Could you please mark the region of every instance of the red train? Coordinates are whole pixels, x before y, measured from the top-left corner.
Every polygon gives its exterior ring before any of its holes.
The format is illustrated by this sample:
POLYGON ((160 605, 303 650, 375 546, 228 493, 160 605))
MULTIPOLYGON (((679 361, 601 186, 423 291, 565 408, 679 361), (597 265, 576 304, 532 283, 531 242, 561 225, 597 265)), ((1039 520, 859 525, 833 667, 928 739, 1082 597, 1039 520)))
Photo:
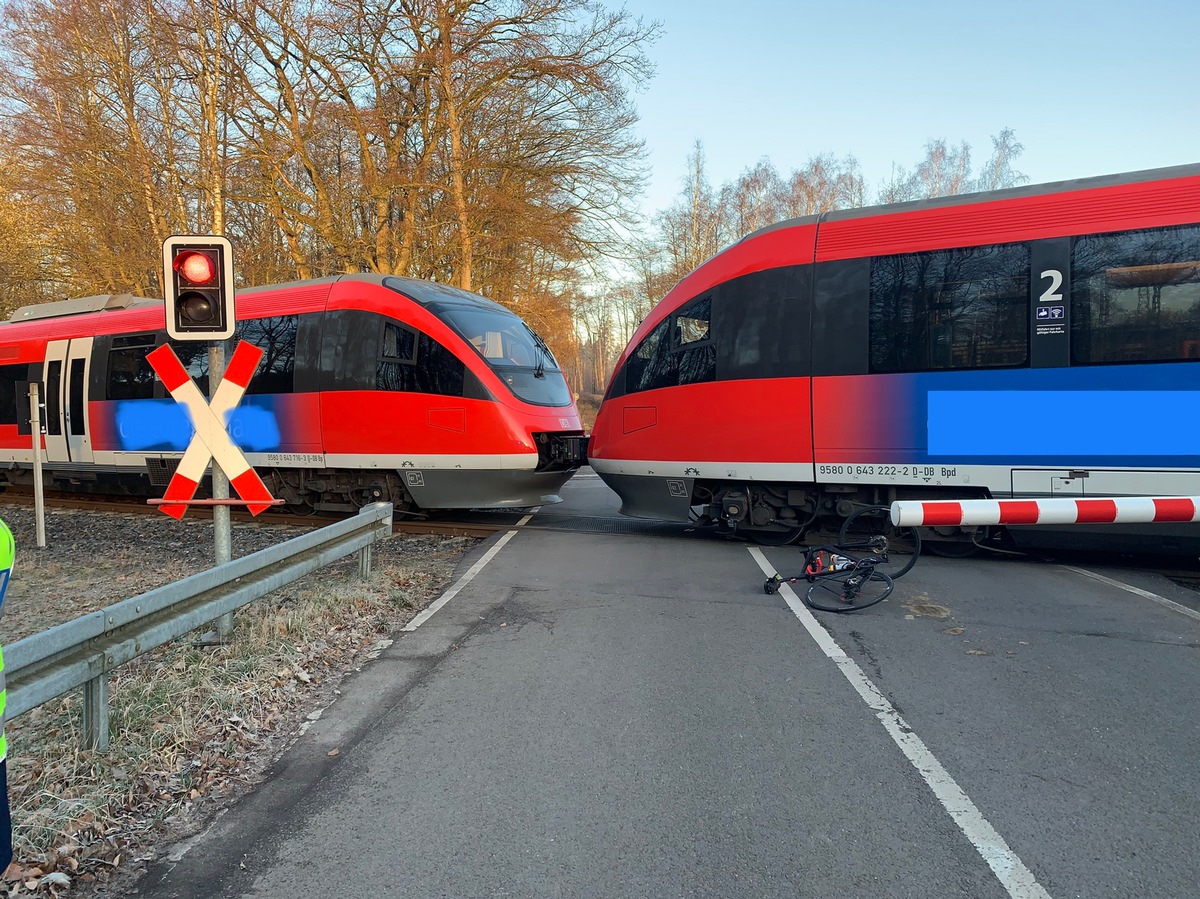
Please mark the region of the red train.
MULTIPOLYGON (((706 262, 668 293, 644 321, 619 359, 591 435, 589 463, 620 496, 626 515, 715 523, 766 544, 800 540, 812 531, 833 532, 856 508, 903 499, 1200 494, 1200 422, 1189 410, 1200 407, 1200 165, 801 217, 755 232, 706 262)), ((1139 531, 1158 549, 1197 551, 1200 526, 1096 526, 1054 531, 1044 528, 1009 529, 1016 542, 1130 546, 1139 531)), ((944 552, 966 551, 990 534, 984 529, 938 528, 922 534, 944 552)))
MULTIPOLYGON (((562 371, 545 343, 514 313, 478 295, 435 283, 391 276, 345 275, 237 292, 235 337, 264 349, 263 359, 229 424, 230 434, 275 496, 294 509, 339 511, 384 498, 400 511, 487 507, 525 507, 560 501, 557 492, 581 464, 587 448, 580 418, 562 371)), ((42 459, 48 488, 161 496, 194 432, 185 410, 166 394, 145 355, 168 341, 206 396, 208 392, 208 343, 167 340, 164 301, 112 295, 22 308, 0 327, 0 460, 6 485, 31 485, 33 460, 28 384, 37 381, 44 401, 42 459)))

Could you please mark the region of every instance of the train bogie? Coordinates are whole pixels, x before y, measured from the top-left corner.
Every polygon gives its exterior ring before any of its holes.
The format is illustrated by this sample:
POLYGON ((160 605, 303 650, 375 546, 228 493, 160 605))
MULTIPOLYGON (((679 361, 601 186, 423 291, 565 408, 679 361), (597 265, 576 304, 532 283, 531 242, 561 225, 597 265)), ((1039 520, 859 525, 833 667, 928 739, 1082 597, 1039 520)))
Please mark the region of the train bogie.
MULTIPOLYGON (((750 235, 704 264, 668 293, 642 324, 619 360, 593 429, 589 463, 619 494, 628 515, 699 520, 769 543, 831 533, 855 508, 905 499, 1060 496, 1193 495, 1200 491, 1200 433, 1181 412, 1200 391, 1200 167, 1192 167, 840 212, 786 222, 750 235)), ((1010 528, 1007 538, 1052 546, 1084 543, 1088 528, 1010 528)), ((968 550, 997 531, 950 528, 926 531, 924 538, 941 551, 968 550)), ((1158 548, 1200 549, 1200 527, 1147 529, 1158 548)), ((1129 537, 1136 530, 1111 526, 1107 534, 1129 537)))
MULTIPOLYGON (((235 341, 246 340, 265 353, 228 425, 230 435, 275 495, 295 509, 347 510, 383 498, 408 511, 480 507, 523 507, 558 501, 557 492, 583 461, 586 443, 580 419, 562 373, 546 345, 515 314, 477 295, 413 279, 358 275, 240 291, 235 341)), ((27 386, 37 384, 44 399, 42 457, 48 484, 61 489, 150 495, 167 484, 194 433, 187 411, 168 396, 145 357, 167 341, 203 392, 209 394, 209 344, 166 340, 163 302, 127 299, 26 308, 0 334, 0 461, 7 462, 7 483, 29 484, 34 463, 27 386)))

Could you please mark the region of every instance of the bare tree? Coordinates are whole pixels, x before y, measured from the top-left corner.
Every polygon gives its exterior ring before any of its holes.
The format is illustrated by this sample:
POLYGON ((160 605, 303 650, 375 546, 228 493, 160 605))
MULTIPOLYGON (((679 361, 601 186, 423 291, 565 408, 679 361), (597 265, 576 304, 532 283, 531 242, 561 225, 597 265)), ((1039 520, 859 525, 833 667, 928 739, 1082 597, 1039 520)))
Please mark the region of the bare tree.
POLYGON ((944 139, 932 140, 926 144, 926 156, 911 173, 899 166, 894 166, 889 181, 885 182, 878 195, 877 202, 891 203, 1009 187, 1027 182, 1029 178, 1012 168, 1012 164, 1023 151, 1023 146, 1016 140, 1012 129, 1005 129, 992 138, 993 154, 977 177, 972 177, 970 157, 971 147, 965 140, 956 147, 949 147, 944 139))
POLYGON ((733 234, 744 235, 781 220, 788 215, 786 188, 781 178, 769 159, 764 157, 754 166, 745 170, 733 185, 731 192, 731 210, 733 234))
POLYGON ((44 208, 20 191, 12 187, 15 163, 0 155, 0 319, 6 318, 19 307, 62 298, 66 285, 58 282, 58 273, 50 240, 51 233, 43 217, 44 208))
POLYGON ((1005 128, 997 135, 992 137, 993 153, 979 174, 975 186, 976 190, 985 191, 1017 186, 1029 182, 1029 177, 1013 169, 1012 164, 1023 152, 1024 146, 1016 140, 1013 129, 1005 128))
POLYGON ((863 181, 856 158, 851 155, 839 160, 829 155, 821 155, 810 159, 804 168, 793 172, 789 180, 786 204, 788 216, 805 216, 835 209, 862 205, 863 181))
POLYGON ((726 186, 715 192, 710 185, 705 170, 705 158, 701 142, 697 141, 688 159, 688 174, 684 180, 683 188, 676 203, 656 216, 655 223, 658 229, 660 242, 671 260, 670 271, 676 281, 715 254, 732 240, 730 208, 731 187, 726 186))
POLYGON ((915 176, 921 196, 928 197, 950 196, 970 191, 973 185, 971 177, 970 145, 964 141, 957 147, 948 147, 944 138, 927 142, 925 159, 917 166, 915 176))
POLYGON ((158 287, 157 269, 143 250, 156 239, 156 216, 171 185, 154 150, 157 134, 142 114, 156 101, 143 87, 146 73, 152 65, 153 43, 145 9, 135 0, 84 0, 62 5, 30 0, 5 7, 3 41, 8 50, 0 77, 0 96, 7 118, 9 148, 22 181, 13 185, 28 201, 41 206, 47 244, 60 269, 56 279, 69 289, 126 290, 152 294, 158 287))

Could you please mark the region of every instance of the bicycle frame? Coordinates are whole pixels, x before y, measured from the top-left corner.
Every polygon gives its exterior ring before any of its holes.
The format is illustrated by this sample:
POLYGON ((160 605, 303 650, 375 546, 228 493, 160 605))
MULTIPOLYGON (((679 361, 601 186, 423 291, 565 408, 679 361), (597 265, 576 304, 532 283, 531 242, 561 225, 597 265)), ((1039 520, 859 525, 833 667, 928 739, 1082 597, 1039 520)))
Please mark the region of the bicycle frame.
POLYGON ((768 594, 775 594, 782 583, 796 584, 801 578, 810 584, 805 594, 805 603, 813 608, 824 611, 849 611, 874 605, 892 592, 892 579, 876 567, 887 562, 886 538, 874 537, 867 541, 843 544, 825 544, 808 548, 804 553, 805 562, 803 575, 789 576, 776 574, 764 582, 764 591, 768 594), (867 584, 877 580, 882 586, 877 595, 867 597, 864 602, 859 602, 860 595, 867 584), (824 603, 814 597, 814 589, 836 598, 836 603, 824 603), (864 555, 856 554, 861 549, 872 550, 864 555))

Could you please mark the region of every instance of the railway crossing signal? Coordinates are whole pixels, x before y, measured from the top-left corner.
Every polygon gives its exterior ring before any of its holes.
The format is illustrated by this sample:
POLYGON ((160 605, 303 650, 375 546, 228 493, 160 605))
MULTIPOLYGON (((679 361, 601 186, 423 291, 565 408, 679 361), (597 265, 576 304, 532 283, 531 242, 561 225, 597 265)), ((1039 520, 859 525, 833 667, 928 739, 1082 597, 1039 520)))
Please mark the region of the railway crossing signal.
POLYGON ((196 431, 166 490, 162 504, 165 513, 178 519, 182 518, 210 461, 220 467, 252 514, 256 515, 277 503, 261 479, 229 436, 225 422, 226 414, 237 406, 263 354, 261 349, 243 341, 237 347, 227 369, 210 402, 206 402, 205 398, 169 345, 164 344, 147 355, 148 360, 173 398, 186 407, 196 431))
POLYGON ((213 341, 229 339, 235 328, 233 252, 228 238, 212 235, 178 235, 167 238, 163 245, 164 283, 166 294, 166 322, 168 334, 175 339, 185 341, 213 341))

